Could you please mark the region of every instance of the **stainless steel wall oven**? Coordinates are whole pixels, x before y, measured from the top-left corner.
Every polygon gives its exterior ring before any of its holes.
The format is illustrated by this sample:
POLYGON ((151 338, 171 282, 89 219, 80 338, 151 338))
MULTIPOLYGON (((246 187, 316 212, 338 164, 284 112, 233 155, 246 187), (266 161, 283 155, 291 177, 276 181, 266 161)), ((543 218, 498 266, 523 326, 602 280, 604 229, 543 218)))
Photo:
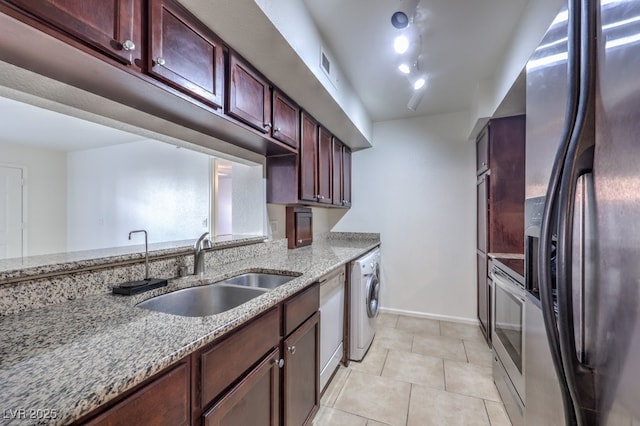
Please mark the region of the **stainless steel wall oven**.
POLYGON ((503 399, 510 418, 514 425, 523 424, 525 387, 524 380, 524 345, 525 297, 524 279, 520 271, 524 268, 523 261, 519 259, 518 273, 499 259, 494 259, 491 274, 494 286, 492 330, 494 353, 494 379, 503 399))

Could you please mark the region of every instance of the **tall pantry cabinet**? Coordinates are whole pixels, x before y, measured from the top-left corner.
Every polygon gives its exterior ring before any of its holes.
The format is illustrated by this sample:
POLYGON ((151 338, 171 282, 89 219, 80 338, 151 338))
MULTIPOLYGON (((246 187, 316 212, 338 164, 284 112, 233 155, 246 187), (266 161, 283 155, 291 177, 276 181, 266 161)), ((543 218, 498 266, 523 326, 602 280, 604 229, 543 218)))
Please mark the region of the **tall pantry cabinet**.
POLYGON ((492 295, 492 281, 489 275, 488 264, 488 253, 496 253, 522 254, 524 250, 524 200, 525 178, 524 162, 525 144, 525 115, 492 119, 476 138, 477 202, 477 308, 479 322, 487 340, 491 341, 492 295))

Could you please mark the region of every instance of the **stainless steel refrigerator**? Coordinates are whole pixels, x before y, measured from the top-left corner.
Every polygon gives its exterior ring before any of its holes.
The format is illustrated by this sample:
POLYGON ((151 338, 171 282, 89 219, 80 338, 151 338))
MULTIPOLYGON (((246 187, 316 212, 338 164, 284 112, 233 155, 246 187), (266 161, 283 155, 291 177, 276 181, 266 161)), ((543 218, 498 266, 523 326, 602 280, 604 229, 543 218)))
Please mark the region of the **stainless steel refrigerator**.
POLYGON ((527 65, 527 110, 525 235, 527 301, 525 311, 525 420, 527 425, 577 424, 640 425, 640 0, 568 0, 527 65))

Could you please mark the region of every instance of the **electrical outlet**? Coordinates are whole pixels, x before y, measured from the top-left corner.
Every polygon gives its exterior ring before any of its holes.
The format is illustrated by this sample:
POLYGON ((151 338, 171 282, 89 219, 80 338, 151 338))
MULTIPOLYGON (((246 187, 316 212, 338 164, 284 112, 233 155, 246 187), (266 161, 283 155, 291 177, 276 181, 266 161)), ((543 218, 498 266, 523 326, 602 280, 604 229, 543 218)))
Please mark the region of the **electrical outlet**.
POLYGON ((276 221, 270 221, 271 232, 273 233, 277 233, 278 231, 278 222, 276 221))

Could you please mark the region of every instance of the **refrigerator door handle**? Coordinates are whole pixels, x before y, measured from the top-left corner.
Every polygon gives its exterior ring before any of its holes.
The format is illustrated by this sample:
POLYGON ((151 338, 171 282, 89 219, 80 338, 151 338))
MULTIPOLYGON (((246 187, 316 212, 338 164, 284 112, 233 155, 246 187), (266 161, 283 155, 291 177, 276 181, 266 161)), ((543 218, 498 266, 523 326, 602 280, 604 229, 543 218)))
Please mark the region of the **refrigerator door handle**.
MULTIPOLYGON (((597 9, 597 0, 582 0, 581 10, 580 47, 580 79, 577 114, 567 150, 558 189, 557 207, 558 229, 557 260, 558 333, 560 350, 567 386, 576 414, 577 425, 592 423, 587 418, 585 408, 595 410, 595 390, 592 370, 578 359, 576 343, 573 284, 574 222, 578 182, 583 175, 591 173, 593 165, 594 141, 595 137, 593 124, 595 119, 594 109, 595 79, 595 38, 597 9)), ((580 299, 578 306, 583 303, 580 299)))
POLYGON ((538 270, 541 304, 545 328, 554 367, 562 393, 566 425, 577 425, 578 421, 570 387, 566 377, 565 364, 562 354, 560 339, 559 326, 554 307, 554 298, 552 289, 551 252, 554 232, 557 228, 559 216, 558 205, 565 163, 572 138, 578 112, 581 76, 580 71, 581 19, 582 0, 568 0, 568 18, 567 99, 562 134, 552 169, 547 190, 540 229, 540 238, 538 250, 538 270))

